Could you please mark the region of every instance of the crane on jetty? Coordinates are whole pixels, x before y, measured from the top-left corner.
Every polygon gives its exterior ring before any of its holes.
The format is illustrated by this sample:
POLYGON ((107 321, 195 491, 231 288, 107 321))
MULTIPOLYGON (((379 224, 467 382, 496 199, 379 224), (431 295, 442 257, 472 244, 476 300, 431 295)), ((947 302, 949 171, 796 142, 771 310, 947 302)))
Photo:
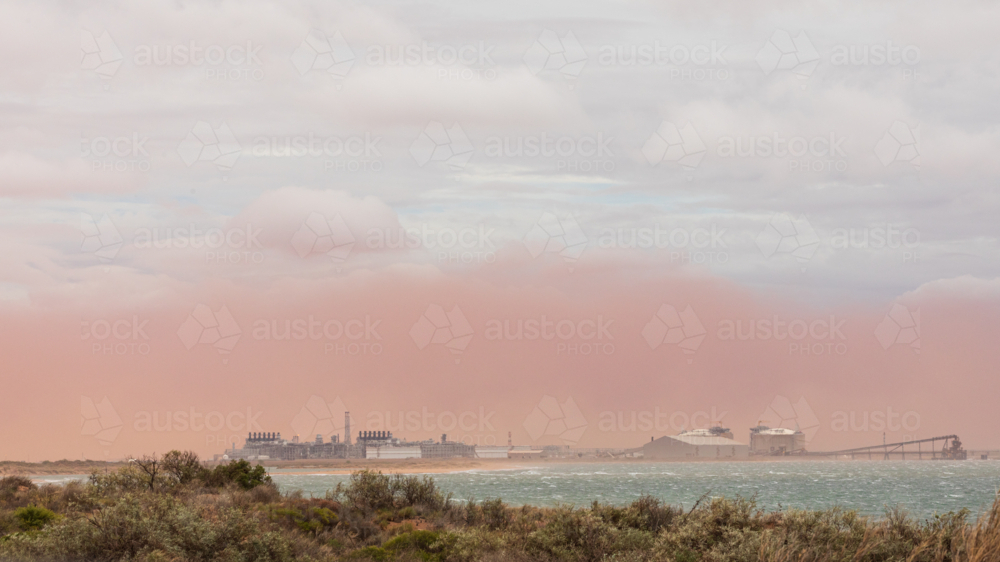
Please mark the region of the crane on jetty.
POLYGON ((848 456, 852 459, 867 457, 868 459, 879 458, 889 460, 893 454, 905 460, 908 452, 911 459, 924 459, 927 454, 931 460, 966 460, 967 452, 963 449, 961 441, 957 435, 947 435, 923 439, 893 443, 884 443, 880 445, 827 452, 803 452, 803 456, 848 456), (928 450, 924 450, 923 445, 930 443, 928 450), (938 442, 942 443, 940 450, 936 447, 938 442), (909 444, 910 450, 905 449, 909 444), (912 449, 916 444, 916 451, 912 449))

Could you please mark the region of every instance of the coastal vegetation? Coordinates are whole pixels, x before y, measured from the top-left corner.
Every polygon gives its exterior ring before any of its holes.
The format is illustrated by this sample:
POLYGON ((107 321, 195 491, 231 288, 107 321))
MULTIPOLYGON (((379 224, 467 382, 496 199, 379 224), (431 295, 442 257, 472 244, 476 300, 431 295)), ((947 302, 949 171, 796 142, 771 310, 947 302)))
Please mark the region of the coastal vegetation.
POLYGON ((705 497, 685 510, 645 495, 626 505, 599 504, 545 508, 505 505, 500 498, 457 500, 438 488, 433 479, 363 470, 353 473, 348 482, 318 498, 278 490, 262 468, 242 460, 207 467, 193 453, 173 451, 162 457, 138 458, 113 470, 95 471, 86 482, 38 485, 22 475, 0 477, 0 560, 49 561, 275 561, 312 560, 456 562, 487 561, 518 561, 586 562, 597 561, 752 562, 854 562, 1000 562, 1000 502, 976 519, 964 510, 918 520, 897 509, 889 509, 880 517, 867 517, 845 509, 766 511, 751 498, 705 497))

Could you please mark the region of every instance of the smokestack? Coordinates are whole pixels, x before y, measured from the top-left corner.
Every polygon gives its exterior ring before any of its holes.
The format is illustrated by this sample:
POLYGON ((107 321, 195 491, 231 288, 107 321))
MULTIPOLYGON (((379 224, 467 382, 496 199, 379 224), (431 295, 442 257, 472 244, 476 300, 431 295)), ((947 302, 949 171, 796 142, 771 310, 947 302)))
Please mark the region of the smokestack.
POLYGON ((345 411, 345 441, 346 445, 351 445, 351 434, 350 417, 350 413, 347 411, 345 411))

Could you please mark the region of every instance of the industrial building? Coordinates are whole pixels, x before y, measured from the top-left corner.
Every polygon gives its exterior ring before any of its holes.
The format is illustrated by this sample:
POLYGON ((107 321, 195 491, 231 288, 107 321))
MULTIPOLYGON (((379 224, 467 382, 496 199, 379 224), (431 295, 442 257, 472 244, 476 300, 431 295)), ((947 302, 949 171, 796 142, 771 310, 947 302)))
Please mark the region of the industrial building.
POLYGON ((372 446, 366 448, 366 459, 403 459, 422 458, 421 447, 417 446, 386 445, 384 446, 372 446))
POLYGON ((297 437, 290 440, 283 439, 280 433, 261 433, 255 432, 249 434, 243 447, 238 449, 234 445, 232 449, 228 449, 222 458, 231 459, 266 460, 264 459, 285 460, 339 458, 361 458, 360 454, 364 449, 356 445, 350 445, 340 441, 339 436, 333 435, 329 441, 324 441, 323 435, 317 435, 314 441, 300 442, 297 437))
POLYGON ((683 431, 678 435, 714 437, 721 437, 729 439, 734 439, 734 435, 730 429, 719 426, 715 426, 705 429, 695 429, 683 431))
POLYGON ((509 452, 510 448, 506 446, 475 446, 474 449, 475 458, 485 459, 506 458, 510 458, 509 452))
POLYGON ((399 459, 406 458, 453 458, 457 457, 476 458, 476 446, 454 441, 448 441, 446 433, 442 435, 439 443, 432 440, 416 442, 403 441, 392 437, 391 432, 362 432, 358 439, 359 443, 364 443, 366 453, 365 458, 399 459), (366 433, 375 433, 372 437, 362 437, 366 433))
MULTIPOLYGON (((350 434, 345 432, 344 442, 335 434, 326 442, 321 434, 312 441, 300 442, 297 436, 290 440, 283 439, 280 433, 249 433, 242 449, 237 449, 234 442, 232 449, 227 449, 221 459, 278 460, 363 458, 372 459, 450 458, 460 457, 471 458, 508 458, 509 447, 490 446, 482 447, 448 440, 446 435, 442 435, 440 440, 408 441, 397 438, 390 431, 359 431, 356 443, 350 444, 350 434)), ((345 423, 345 427, 349 427, 349 418, 345 423)))
POLYGON ((750 452, 754 455, 768 455, 781 456, 801 453, 805 452, 806 441, 805 436, 802 432, 786 428, 771 428, 761 425, 750 429, 750 452))
POLYGON ((711 428, 687 431, 675 436, 664 436, 646 443, 642 448, 642 454, 644 458, 681 460, 686 459, 736 459, 749 457, 749 447, 732 439, 732 434, 727 428, 711 428))

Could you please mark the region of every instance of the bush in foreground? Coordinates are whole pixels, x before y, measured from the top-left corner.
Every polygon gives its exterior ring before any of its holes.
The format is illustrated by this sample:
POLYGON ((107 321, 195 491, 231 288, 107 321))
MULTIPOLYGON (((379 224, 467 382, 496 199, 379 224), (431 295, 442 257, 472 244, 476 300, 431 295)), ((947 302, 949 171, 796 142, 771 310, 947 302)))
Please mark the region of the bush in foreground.
POLYGON ((161 459, 145 458, 112 472, 94 474, 88 483, 37 486, 24 477, 0 477, 0 560, 51 561, 261 561, 320 560, 456 562, 596 561, 747 562, 753 561, 798 562, 1000 562, 1000 502, 974 522, 965 510, 918 522, 899 510, 888 510, 882 518, 871 518, 843 509, 764 511, 751 499, 706 498, 687 512, 646 495, 623 507, 596 503, 586 508, 567 506, 553 508, 509 507, 499 499, 458 502, 440 491, 432 479, 361 471, 322 498, 307 498, 296 492, 281 495, 261 467, 243 461, 204 467, 193 453, 170 452, 161 459))

